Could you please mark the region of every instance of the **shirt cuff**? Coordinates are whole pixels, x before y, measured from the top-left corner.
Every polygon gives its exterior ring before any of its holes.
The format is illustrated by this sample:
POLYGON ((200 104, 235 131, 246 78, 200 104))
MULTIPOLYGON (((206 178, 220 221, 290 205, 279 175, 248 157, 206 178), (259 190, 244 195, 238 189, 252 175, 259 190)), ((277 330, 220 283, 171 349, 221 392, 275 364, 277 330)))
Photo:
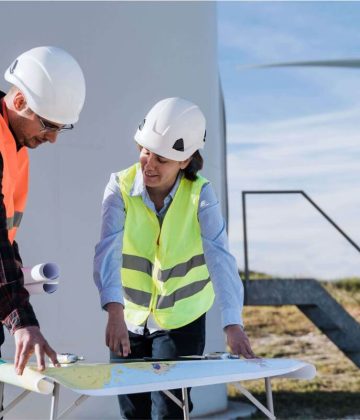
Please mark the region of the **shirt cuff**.
POLYGON ((13 310, 6 318, 3 323, 7 327, 11 334, 14 334, 17 330, 22 328, 31 326, 35 326, 39 327, 39 324, 36 318, 35 314, 31 305, 30 304, 25 307, 13 310))
POLYGON ((117 287, 108 287, 110 288, 103 289, 100 294, 101 306, 104 310, 105 305, 111 302, 115 302, 120 303, 124 306, 124 300, 122 295, 121 288, 117 287))
POLYGON ((222 320, 222 327, 224 328, 229 325, 233 325, 237 324, 243 326, 243 322, 242 315, 237 307, 237 309, 226 308, 228 309, 223 310, 221 314, 222 320))

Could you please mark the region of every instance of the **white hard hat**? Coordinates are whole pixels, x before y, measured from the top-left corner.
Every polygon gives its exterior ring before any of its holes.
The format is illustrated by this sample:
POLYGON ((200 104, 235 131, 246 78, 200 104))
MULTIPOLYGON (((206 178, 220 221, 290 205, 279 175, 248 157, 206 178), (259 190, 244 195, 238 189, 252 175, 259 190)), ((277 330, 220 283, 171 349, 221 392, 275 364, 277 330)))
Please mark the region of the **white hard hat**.
POLYGON ((153 106, 146 116, 143 122, 139 127, 135 135, 135 141, 139 144, 152 152, 169 159, 177 161, 182 161, 188 159, 196 150, 204 148, 205 138, 206 120, 198 106, 184 99, 175 97, 164 99, 153 106))
POLYGON ((9 66, 5 73, 5 79, 19 89, 24 95, 30 109, 37 114, 47 120, 60 124, 72 124, 77 122, 85 99, 85 81, 82 70, 76 60, 68 53, 60 48, 49 46, 34 48, 23 53, 9 66))

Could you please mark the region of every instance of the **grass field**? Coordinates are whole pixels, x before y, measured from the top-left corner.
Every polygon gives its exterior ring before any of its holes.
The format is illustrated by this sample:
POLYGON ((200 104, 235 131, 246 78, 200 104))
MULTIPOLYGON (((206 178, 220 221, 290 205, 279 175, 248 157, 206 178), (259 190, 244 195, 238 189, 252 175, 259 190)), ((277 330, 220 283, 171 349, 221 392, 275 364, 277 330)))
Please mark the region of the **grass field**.
MULTIPOLYGON (((276 380, 272 381, 275 412, 278 418, 285 419, 360 419, 360 370, 330 341, 294 306, 272 307, 249 307, 244 308, 244 322, 254 350, 258 356, 267 357, 288 357, 301 359, 313 363, 317 369, 317 376, 313 381, 276 380)), ((330 283, 323 283, 324 287, 337 299, 356 320, 360 323, 360 278, 352 278, 330 283)), ((261 401, 265 403, 265 396, 264 387, 257 381, 246 383, 247 388, 261 401)), ((237 394, 235 389, 229 385, 229 398, 245 400, 237 394)), ((259 411, 253 418, 266 418, 259 411)))

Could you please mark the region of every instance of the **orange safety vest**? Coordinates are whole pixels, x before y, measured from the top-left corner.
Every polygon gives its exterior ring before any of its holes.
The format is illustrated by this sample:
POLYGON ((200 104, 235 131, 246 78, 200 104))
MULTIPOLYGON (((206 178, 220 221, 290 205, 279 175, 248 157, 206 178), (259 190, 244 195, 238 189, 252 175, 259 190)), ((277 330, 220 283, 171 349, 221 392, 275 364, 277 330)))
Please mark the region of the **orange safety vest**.
POLYGON ((4 100, 1 101, 3 115, 0 114, 0 151, 3 161, 3 171, 1 184, 4 203, 6 212, 8 235, 9 241, 13 244, 17 229, 20 224, 27 200, 29 172, 29 162, 28 153, 26 147, 23 147, 17 152, 16 142, 9 128, 8 123, 7 111, 4 100))

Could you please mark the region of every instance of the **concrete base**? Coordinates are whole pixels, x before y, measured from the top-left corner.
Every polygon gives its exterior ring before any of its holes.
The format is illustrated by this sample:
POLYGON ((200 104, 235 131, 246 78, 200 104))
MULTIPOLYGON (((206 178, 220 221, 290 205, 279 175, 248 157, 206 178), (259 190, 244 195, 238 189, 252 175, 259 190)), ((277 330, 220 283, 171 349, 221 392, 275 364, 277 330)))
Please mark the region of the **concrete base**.
POLYGON ((229 401, 227 410, 223 412, 213 414, 205 416, 197 417, 193 417, 190 413, 190 417, 199 420, 235 420, 239 418, 248 418, 257 412, 257 408, 251 404, 241 402, 229 401))

